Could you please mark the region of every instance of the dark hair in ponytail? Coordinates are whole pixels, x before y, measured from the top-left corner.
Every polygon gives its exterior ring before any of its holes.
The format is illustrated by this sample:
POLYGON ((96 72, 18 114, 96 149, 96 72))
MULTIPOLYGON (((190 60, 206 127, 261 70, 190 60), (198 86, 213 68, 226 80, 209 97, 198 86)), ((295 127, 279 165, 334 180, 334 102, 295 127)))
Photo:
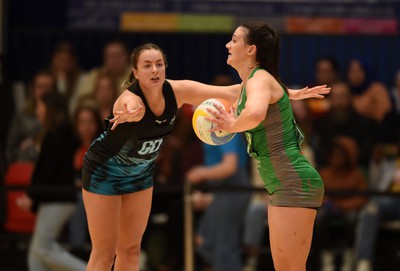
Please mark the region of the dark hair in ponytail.
MULTIPOLYGON (((162 49, 157 45, 153 43, 146 43, 134 48, 132 52, 130 57, 131 67, 137 69, 137 65, 140 54, 145 50, 151 50, 151 49, 160 51, 163 57, 165 67, 169 66, 168 65, 166 56, 162 49)), ((122 89, 127 89, 137 81, 132 72, 131 71, 128 77, 121 86, 122 89)))
POLYGON ((287 90, 286 86, 282 82, 279 76, 279 61, 280 41, 278 33, 273 29, 269 27, 266 23, 258 22, 248 22, 250 23, 245 23, 239 26, 246 28, 247 32, 244 38, 248 45, 256 45, 256 57, 257 65, 268 72, 282 85, 286 92, 287 90))

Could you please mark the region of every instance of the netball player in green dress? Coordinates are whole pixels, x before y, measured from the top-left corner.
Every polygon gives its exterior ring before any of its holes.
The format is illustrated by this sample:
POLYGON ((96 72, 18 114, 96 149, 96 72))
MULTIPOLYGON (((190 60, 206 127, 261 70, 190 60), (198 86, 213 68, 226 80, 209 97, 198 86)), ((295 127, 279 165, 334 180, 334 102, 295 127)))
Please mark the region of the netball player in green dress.
POLYGON ((264 23, 248 23, 238 27, 234 33, 231 40, 226 46, 229 52, 227 63, 236 69, 243 81, 241 93, 238 101, 236 115, 233 110, 227 114, 221 107, 214 113, 216 118, 212 120, 216 126, 213 130, 224 130, 230 132, 245 132, 248 143, 248 152, 258 162, 258 170, 269 193, 268 219, 270 234, 270 243, 275 270, 280 271, 305 271, 307 259, 311 245, 314 221, 316 214, 316 208, 320 207, 324 191, 323 182, 317 171, 313 168, 302 154, 300 147, 302 135, 295 122, 291 108, 287 89, 281 82, 278 76, 279 48, 279 39, 278 34, 264 23))

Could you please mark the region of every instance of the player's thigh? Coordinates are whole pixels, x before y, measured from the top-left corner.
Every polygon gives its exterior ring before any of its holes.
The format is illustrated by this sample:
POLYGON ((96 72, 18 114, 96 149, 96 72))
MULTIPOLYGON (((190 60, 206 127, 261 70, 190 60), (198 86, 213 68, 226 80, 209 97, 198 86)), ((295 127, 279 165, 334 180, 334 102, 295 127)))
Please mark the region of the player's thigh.
POLYGON ((140 191, 128 194, 122 196, 121 208, 120 227, 120 236, 119 247, 129 247, 140 244, 142 237, 147 225, 151 208, 153 187, 140 191))
POLYGON ((88 226, 92 244, 94 249, 104 247, 115 250, 118 242, 119 232, 119 225, 121 213, 121 196, 117 195, 116 196, 102 195, 89 192, 83 189, 83 198, 88 222, 88 226))
POLYGON ((309 208, 287 207, 270 206, 268 208, 268 218, 270 234, 270 241, 272 254, 275 263, 286 262, 289 258, 291 262, 304 264, 306 260, 310 249, 312 239, 313 229, 316 214, 316 210, 309 208))

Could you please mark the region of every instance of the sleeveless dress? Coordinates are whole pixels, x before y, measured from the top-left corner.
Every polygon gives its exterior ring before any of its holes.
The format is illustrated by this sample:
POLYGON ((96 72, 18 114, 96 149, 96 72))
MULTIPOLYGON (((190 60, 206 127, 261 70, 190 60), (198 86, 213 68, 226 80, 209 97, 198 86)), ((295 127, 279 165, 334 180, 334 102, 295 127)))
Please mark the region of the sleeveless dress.
MULTIPOLYGON (((324 190, 323 182, 318 172, 314 169, 303 155, 302 156, 300 145, 303 139, 303 135, 296 123, 293 115, 289 98, 285 90, 283 89, 284 94, 278 102, 269 105, 266 118, 256 127, 245 132, 248 145, 248 154, 256 160, 259 173, 269 194, 269 204, 276 206, 299 207, 315 208, 321 206, 324 190)), ((245 85, 243 87, 238 106, 238 115, 244 109, 247 98, 245 85)), ((257 66, 252 72, 248 79, 250 79, 259 68, 257 66)))
POLYGON ((158 117, 152 112, 138 83, 136 83, 127 89, 137 95, 142 99, 145 107, 145 113, 142 119, 138 122, 130 122, 117 125, 116 130, 111 130, 111 124, 107 124, 107 130, 96 139, 91 145, 85 156, 82 177, 84 189, 94 193, 106 195, 120 195, 140 191, 148 188, 152 186, 155 172, 155 161, 161 148, 165 141, 165 137, 171 133, 175 119, 177 108, 176 99, 171 85, 165 80, 162 91, 165 102, 165 108, 163 113, 158 117))

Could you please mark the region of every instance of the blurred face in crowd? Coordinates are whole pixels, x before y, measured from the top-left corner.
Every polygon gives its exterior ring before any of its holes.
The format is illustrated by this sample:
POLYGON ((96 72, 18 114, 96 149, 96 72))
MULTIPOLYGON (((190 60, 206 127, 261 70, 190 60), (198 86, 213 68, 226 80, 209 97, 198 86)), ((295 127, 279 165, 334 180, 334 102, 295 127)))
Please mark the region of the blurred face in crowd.
POLYGON ((93 140, 96 136, 99 129, 97 126, 96 116, 94 115, 94 111, 87 109, 81 109, 76 117, 76 122, 78 135, 82 142, 87 143, 89 143, 93 141, 93 140))
POLYGON ((331 152, 330 161, 330 165, 331 167, 339 169, 347 167, 349 163, 349 159, 346 152, 340 147, 339 146, 335 146, 331 152))
POLYGON ((108 45, 107 45, 104 51, 104 64, 108 72, 109 72, 114 75, 119 75, 123 74, 127 72, 129 68, 129 57, 128 53, 123 45, 119 43, 112 43, 108 45))
POLYGON ((358 60, 353 60, 349 63, 349 67, 347 73, 347 78, 350 85, 355 86, 359 86, 363 84, 363 83, 366 79, 366 74, 364 69, 361 64, 358 60))
POLYGON ((32 89, 35 100, 40 100, 40 98, 43 94, 48 93, 54 91, 55 84, 54 79, 53 77, 47 74, 38 74, 34 80, 33 83, 32 89))
POLYGON ((53 69, 57 72, 66 72, 70 71, 74 68, 75 64, 75 59, 71 52, 70 52, 66 50, 60 50, 53 55, 52 61, 52 65, 53 69))
POLYGON ((315 76, 317 85, 318 84, 325 84, 330 85, 337 81, 338 77, 334 68, 329 60, 325 59, 320 59, 316 64, 316 71, 315 76))
POLYGON ((116 98, 117 94, 117 90, 115 89, 115 85, 111 78, 107 76, 103 76, 98 78, 95 88, 94 93, 94 97, 96 101, 99 105, 101 107, 108 106, 112 106, 116 98))
POLYGON ((162 87, 163 84, 166 78, 166 68, 165 64, 164 57, 161 51, 154 49, 147 49, 141 51, 138 57, 136 67, 138 68, 133 68, 133 73, 136 78, 139 82, 141 86, 149 89, 156 87, 162 87))
POLYGON ((40 99, 38 99, 37 105, 35 111, 36 109, 36 116, 40 124, 43 125, 45 123, 46 115, 46 106, 44 102, 40 99))
POLYGON ((339 111, 347 109, 351 106, 352 102, 352 100, 351 93, 349 87, 346 83, 342 82, 331 85, 333 86, 329 97, 331 108, 332 109, 336 111, 339 111))

